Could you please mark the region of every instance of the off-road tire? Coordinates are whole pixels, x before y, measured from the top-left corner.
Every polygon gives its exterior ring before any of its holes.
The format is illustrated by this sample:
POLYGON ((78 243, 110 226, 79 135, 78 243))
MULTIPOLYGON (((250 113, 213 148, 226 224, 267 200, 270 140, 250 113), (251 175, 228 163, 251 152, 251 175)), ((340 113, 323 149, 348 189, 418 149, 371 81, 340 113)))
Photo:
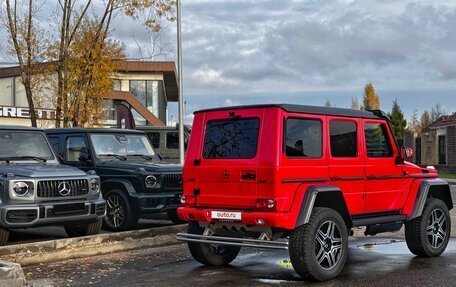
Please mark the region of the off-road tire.
POLYGON ((8 229, 0 228, 0 246, 2 246, 6 244, 8 242, 9 238, 9 234, 10 234, 8 229))
MULTIPOLYGON (((442 200, 433 198, 427 199, 421 216, 406 222, 405 225, 405 233, 406 243, 410 251, 414 254, 420 257, 433 257, 440 256, 446 248, 448 244, 451 232, 451 219, 447 205, 442 200), (429 224, 432 220, 432 214, 435 213, 445 216, 445 222, 441 225, 445 232, 444 239, 438 242, 439 244, 435 248, 430 241, 433 236, 427 234, 429 224)), ((434 229, 429 231, 433 234, 434 229)), ((437 234, 440 234, 437 229, 437 234)))
MULTIPOLYGON (((229 264, 236 258, 240 251, 241 247, 239 246, 234 246, 220 245, 217 247, 223 249, 220 255, 215 251, 214 247, 208 244, 199 243, 193 242, 188 242, 188 245, 190 252, 195 260, 205 265, 212 266, 225 266, 229 264)), ((197 222, 190 222, 188 226, 188 233, 202 235, 205 229, 199 226, 197 222)))
POLYGON ((317 207, 313 209, 308 223, 300 226, 293 230, 289 238, 289 251, 290 259, 295 271, 304 279, 314 281, 323 281, 331 279, 337 276, 341 271, 346 263, 348 252, 348 235, 347 228, 343 219, 339 213, 333 209, 317 207), (337 227, 337 229, 333 227, 334 233, 333 238, 337 237, 337 242, 332 243, 327 245, 321 245, 317 241, 317 234, 319 230, 327 227, 328 233, 331 226, 337 227), (330 255, 334 255, 337 259, 331 268, 328 256, 317 256, 320 254, 326 254, 326 250, 324 246, 328 246, 331 251, 330 255), (320 265, 317 258, 324 258, 320 265), (325 268, 325 261, 328 262, 328 268, 325 268), (336 250, 336 246, 341 246, 334 252, 331 250, 336 250), (322 251, 322 248, 324 253, 318 253, 322 251))
POLYGON ((137 210, 134 210, 126 193, 121 190, 117 189, 112 189, 104 194, 103 196, 107 202, 107 213, 103 221, 103 229, 115 232, 129 230, 134 228, 137 224, 139 218, 137 210), (123 219, 120 224, 115 224, 111 219, 113 215, 112 212, 114 212, 117 207, 113 206, 113 203, 111 199, 115 199, 115 204, 119 204, 120 207, 123 211, 123 219))
POLYGON ((187 221, 180 219, 177 213, 177 209, 175 209, 167 211, 167 213, 169 220, 171 220, 174 224, 178 225, 179 224, 183 224, 187 223, 187 221))
POLYGON ((69 237, 76 237, 94 235, 98 234, 100 232, 102 225, 102 219, 101 219, 94 222, 84 223, 72 224, 68 224, 64 225, 64 227, 66 232, 69 237))

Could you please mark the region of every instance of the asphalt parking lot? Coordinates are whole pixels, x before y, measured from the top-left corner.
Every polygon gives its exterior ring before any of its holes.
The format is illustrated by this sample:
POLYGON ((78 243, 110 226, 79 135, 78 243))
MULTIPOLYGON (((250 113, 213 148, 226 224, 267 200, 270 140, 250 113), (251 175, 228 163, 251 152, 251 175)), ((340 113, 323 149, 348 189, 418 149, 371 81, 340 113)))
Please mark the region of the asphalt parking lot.
POLYGON ((447 250, 440 258, 417 258, 409 252, 403 240, 399 238, 366 237, 350 239, 349 259, 346 266, 338 278, 324 283, 303 282, 293 269, 282 261, 289 258, 286 251, 273 251, 244 248, 237 259, 228 267, 210 267, 202 266, 192 259, 185 244, 174 246, 118 253, 114 254, 25 267, 24 271, 29 284, 33 286, 97 286, 101 287, 122 286, 158 286, 162 287, 191 286, 305 286, 309 285, 322 286, 455 286, 456 274, 454 270, 456 263, 456 239, 451 240, 447 250))

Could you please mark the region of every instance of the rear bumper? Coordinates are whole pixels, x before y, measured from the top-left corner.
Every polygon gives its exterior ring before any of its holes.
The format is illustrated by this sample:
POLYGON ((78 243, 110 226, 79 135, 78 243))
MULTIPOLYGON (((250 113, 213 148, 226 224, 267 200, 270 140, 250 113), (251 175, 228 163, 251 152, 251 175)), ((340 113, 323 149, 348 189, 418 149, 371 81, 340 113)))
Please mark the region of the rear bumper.
POLYGON ((0 225, 5 228, 24 228, 47 225, 86 221, 93 221, 101 219, 106 215, 106 203, 104 199, 99 198, 93 200, 50 203, 24 204, 22 205, 4 205, 0 207, 0 225))
MULTIPOLYGON (((234 224, 238 223, 239 224, 253 226, 269 226, 275 228, 279 228, 289 230, 293 230, 295 227, 297 217, 291 213, 287 212, 276 212, 246 211, 242 211, 242 220, 230 222, 234 224), (262 224, 258 223, 260 218, 262 220, 262 224)), ((180 218, 186 221, 213 222, 219 222, 211 218, 211 211, 215 210, 220 211, 226 211, 226 209, 210 209, 187 207, 182 207, 178 209, 178 214, 180 218)), ((236 211, 234 210, 228 210, 231 211, 236 211)))
POLYGON ((182 241, 209 244, 218 244, 234 246, 252 247, 257 248, 273 249, 288 250, 288 241, 277 241, 256 239, 231 237, 213 236, 214 235, 209 236, 193 234, 183 233, 177 233, 177 239, 182 241))

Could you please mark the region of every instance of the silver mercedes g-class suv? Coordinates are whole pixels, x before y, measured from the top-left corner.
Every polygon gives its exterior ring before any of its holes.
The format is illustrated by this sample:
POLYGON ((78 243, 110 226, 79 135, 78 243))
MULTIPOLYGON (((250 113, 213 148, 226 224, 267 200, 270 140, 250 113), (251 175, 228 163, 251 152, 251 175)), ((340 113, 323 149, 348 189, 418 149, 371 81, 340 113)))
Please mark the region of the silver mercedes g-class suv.
POLYGON ((72 237, 97 234, 101 228, 102 219, 106 213, 106 203, 100 192, 100 179, 93 171, 85 172, 73 167, 61 165, 52 150, 43 131, 33 128, 14 126, 0 126, 0 245, 4 245, 8 240, 10 229, 34 227, 48 225, 63 225, 68 235, 72 237))

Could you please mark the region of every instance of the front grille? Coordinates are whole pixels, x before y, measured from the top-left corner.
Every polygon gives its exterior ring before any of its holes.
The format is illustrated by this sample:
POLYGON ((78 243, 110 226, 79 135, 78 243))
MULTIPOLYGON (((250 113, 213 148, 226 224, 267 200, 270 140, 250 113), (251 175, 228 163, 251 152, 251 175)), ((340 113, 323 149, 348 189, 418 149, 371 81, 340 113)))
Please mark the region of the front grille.
POLYGON ((182 188, 182 184, 183 182, 182 178, 182 174, 165 174, 163 177, 163 187, 166 188, 174 188, 172 189, 182 188))
POLYGON ((55 180, 39 181, 37 188, 37 196, 44 198, 57 198, 78 196, 87 195, 89 191, 88 185, 88 181, 85 179, 76 179, 74 180, 55 180), (67 183, 65 185, 68 190, 61 193, 59 191, 59 185, 62 190, 63 183, 67 183))

